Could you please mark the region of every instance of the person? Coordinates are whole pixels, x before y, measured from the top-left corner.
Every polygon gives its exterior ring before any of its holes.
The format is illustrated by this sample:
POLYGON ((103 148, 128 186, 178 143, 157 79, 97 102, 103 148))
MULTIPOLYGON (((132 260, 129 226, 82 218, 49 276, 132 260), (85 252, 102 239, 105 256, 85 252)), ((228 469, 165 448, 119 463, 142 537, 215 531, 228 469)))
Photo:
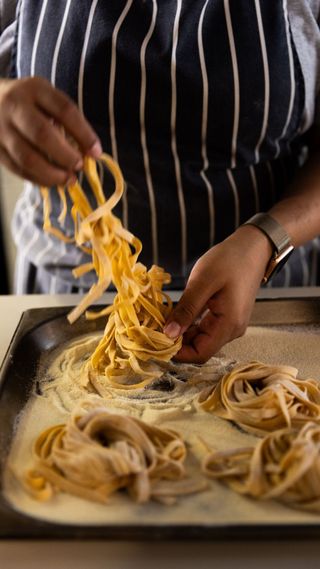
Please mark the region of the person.
MULTIPOLYGON (((295 248, 283 269, 270 280, 269 286, 319 285, 320 181, 319 139, 320 34, 319 29, 320 1, 316 0, 176 0, 64 0, 20 0, 16 8, 14 0, 0 0, 1 31, 0 50, 0 162, 27 182, 14 214, 13 235, 18 249, 16 292, 68 292, 87 289, 92 283, 92 274, 76 284, 70 271, 85 260, 83 253, 42 232, 42 204, 38 185, 51 186, 52 220, 56 224, 60 206, 54 186, 66 183, 75 176, 81 176, 84 154, 98 158, 103 148, 118 161, 126 179, 126 192, 115 214, 143 241, 142 263, 159 264, 172 274, 172 287, 185 287, 181 299, 171 314, 164 331, 171 337, 184 333, 184 344, 176 359, 203 363, 226 343, 244 333, 265 272, 295 248)), ((106 193, 111 191, 107 173, 101 172, 106 193)), ((73 232, 70 218, 64 228, 67 234, 73 232)))

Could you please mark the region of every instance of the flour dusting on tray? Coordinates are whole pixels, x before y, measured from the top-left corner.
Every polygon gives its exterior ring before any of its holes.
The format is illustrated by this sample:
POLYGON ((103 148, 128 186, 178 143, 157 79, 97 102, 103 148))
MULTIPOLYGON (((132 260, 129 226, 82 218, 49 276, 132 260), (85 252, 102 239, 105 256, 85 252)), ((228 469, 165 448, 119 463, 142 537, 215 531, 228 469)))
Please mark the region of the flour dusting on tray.
POLYGON ((94 381, 78 372, 97 337, 81 338, 55 357, 40 384, 43 395, 32 395, 22 415, 9 457, 4 483, 5 495, 14 508, 35 517, 62 523, 121 525, 171 525, 238 523, 314 523, 318 517, 313 514, 292 510, 275 502, 259 502, 237 495, 216 481, 210 481, 208 490, 199 494, 187 496, 170 508, 154 503, 134 504, 123 494, 112 497, 107 505, 96 504, 65 494, 58 495, 50 503, 40 503, 32 499, 21 487, 12 472, 22 472, 32 466, 32 443, 42 430, 66 421, 71 411, 83 399, 102 403, 114 413, 129 414, 157 426, 174 430, 181 435, 190 452, 186 467, 193 476, 200 476, 199 465, 206 451, 205 446, 219 450, 255 445, 256 440, 254 436, 244 432, 230 422, 205 412, 198 407, 198 396, 204 386, 215 382, 236 363, 258 360, 271 364, 288 364, 298 368, 300 377, 312 377, 320 381, 320 335, 313 330, 301 329, 280 330, 260 327, 250 327, 244 337, 227 345, 219 355, 203 366, 182 366, 178 364, 169 364, 162 377, 146 388, 128 391, 105 388, 96 377, 94 381))

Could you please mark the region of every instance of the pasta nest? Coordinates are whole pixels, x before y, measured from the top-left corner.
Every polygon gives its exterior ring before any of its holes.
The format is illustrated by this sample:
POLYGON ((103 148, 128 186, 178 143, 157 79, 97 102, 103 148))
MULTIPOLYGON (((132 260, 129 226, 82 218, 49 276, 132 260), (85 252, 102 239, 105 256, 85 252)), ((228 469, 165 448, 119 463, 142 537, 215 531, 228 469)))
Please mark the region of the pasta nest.
POLYGON ((268 435, 259 441, 255 448, 245 448, 219 452, 211 452, 205 457, 202 467, 203 471, 208 477, 222 480, 236 492, 265 500, 270 499, 276 499, 289 506, 309 511, 320 512, 320 426, 312 422, 307 422, 301 429, 291 428, 283 429, 268 435))
POLYGON ((255 435, 261 435, 286 427, 298 427, 310 420, 316 422, 320 421, 320 391, 319 382, 313 379, 304 380, 297 378, 298 369, 282 365, 273 366, 254 361, 248 364, 235 366, 230 373, 225 374, 215 387, 203 390, 199 398, 200 407, 206 411, 213 412, 218 416, 233 421, 244 430, 255 435))
POLYGON ((64 492, 96 502, 106 503, 111 495, 124 488, 135 502, 142 503, 152 499, 169 504, 174 503, 178 495, 201 491, 207 487, 205 481, 187 479, 184 464, 187 452, 185 444, 176 432, 151 426, 132 417, 109 413, 105 407, 93 407, 88 410, 75 410, 67 423, 51 427, 41 433, 34 444, 35 466, 27 472, 23 479, 24 486, 33 497, 41 501, 48 501, 56 492, 64 492))

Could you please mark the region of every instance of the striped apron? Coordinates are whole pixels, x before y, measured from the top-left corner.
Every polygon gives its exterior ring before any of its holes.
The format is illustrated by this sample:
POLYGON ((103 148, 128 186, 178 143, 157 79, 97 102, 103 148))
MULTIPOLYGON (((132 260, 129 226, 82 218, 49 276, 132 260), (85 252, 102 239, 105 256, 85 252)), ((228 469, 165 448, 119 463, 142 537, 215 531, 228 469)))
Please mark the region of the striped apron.
MULTIPOLYGON (((18 9, 18 26, 14 65, 17 77, 43 76, 72 97, 101 138, 104 150, 112 155, 119 163, 126 181, 126 192, 116 212, 123 222, 143 243, 142 262, 148 266, 154 263, 161 265, 172 274, 172 287, 181 288, 196 259, 212 246, 225 238, 256 212, 268 210, 282 196, 299 165, 302 146, 300 128, 304 105, 304 83, 291 32, 285 0, 52 0, 21 0, 18 9)), ((88 274, 77 283, 71 275, 72 268, 89 259, 72 245, 59 242, 42 231, 42 204, 37 187, 28 183, 16 207, 13 223, 13 233, 19 251, 17 267, 16 292, 66 292, 90 287, 95 275, 88 274)), ((271 282, 276 286, 320 284, 317 266, 318 244, 316 240, 294 253, 286 266, 271 282)), ((52 189, 53 223, 57 224, 60 207, 56 192, 52 189)), ((107 173, 100 171, 106 196, 112 191, 112 183, 107 173)), ((72 233, 72 220, 67 218, 65 228, 68 235, 72 233)))

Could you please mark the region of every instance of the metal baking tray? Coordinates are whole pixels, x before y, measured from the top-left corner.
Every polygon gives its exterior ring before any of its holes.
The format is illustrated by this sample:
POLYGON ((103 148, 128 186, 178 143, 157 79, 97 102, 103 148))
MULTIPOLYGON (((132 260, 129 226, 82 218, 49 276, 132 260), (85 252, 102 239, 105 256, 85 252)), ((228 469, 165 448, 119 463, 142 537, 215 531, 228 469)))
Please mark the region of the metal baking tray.
MULTIPOLYGON (((32 389, 37 367, 41 356, 82 334, 103 329, 105 323, 103 319, 87 322, 83 316, 71 327, 66 318, 66 314, 70 311, 70 307, 28 309, 22 316, 9 346, 0 371, 0 539, 54 539, 171 540, 187 539, 202 540, 225 540, 318 539, 320 535, 320 522, 304 524, 224 524, 215 519, 211 524, 193 524, 191 511, 189 525, 130 525, 117 525, 81 526, 47 522, 16 512, 5 499, 3 495, 1 479, 6 457, 10 448, 16 417, 23 408, 32 389)), ((256 302, 251 321, 251 325, 276 326, 320 326, 320 298, 290 298, 286 299, 263 299, 256 302)))

